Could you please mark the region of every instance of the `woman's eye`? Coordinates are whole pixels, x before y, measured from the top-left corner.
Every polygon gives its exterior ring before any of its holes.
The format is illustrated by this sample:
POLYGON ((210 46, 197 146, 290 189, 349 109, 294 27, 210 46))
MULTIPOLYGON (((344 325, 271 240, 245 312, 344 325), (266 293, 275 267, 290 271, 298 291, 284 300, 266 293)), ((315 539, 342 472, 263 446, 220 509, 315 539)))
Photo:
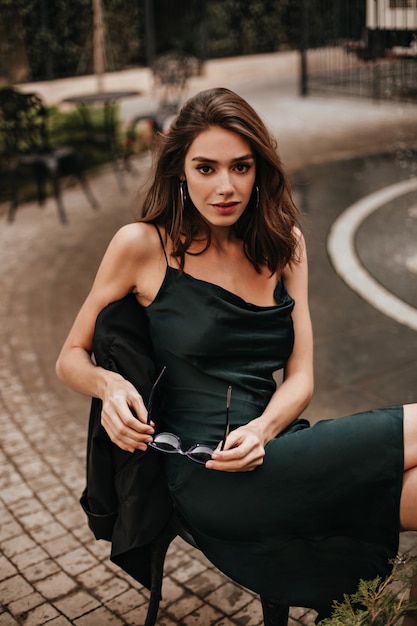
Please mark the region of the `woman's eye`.
POLYGON ((245 163, 240 163, 236 165, 236 170, 241 173, 248 171, 250 167, 250 165, 245 163))
POLYGON ((206 165, 202 165, 197 168, 197 169, 204 174, 207 174, 211 172, 212 170, 212 168, 210 166, 206 165))

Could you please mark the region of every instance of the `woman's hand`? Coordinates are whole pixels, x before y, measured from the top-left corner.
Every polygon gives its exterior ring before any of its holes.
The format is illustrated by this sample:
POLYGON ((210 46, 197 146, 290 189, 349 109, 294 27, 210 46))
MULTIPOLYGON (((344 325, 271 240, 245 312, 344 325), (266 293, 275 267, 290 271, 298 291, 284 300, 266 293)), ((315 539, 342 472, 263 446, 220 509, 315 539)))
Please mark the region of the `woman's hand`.
POLYGON ((154 431, 153 425, 147 425, 147 410, 140 395, 132 384, 126 380, 116 375, 108 382, 102 408, 101 422, 112 442, 124 450, 130 452, 137 450, 146 451, 147 444, 151 442, 154 431))
POLYGON ((213 454, 212 459, 206 463, 206 468, 210 469, 233 472, 247 471, 251 471, 262 464, 265 455, 265 451, 263 441, 263 435, 260 428, 257 428, 253 423, 249 423, 232 431, 227 438, 223 451, 220 450, 220 444, 213 454))

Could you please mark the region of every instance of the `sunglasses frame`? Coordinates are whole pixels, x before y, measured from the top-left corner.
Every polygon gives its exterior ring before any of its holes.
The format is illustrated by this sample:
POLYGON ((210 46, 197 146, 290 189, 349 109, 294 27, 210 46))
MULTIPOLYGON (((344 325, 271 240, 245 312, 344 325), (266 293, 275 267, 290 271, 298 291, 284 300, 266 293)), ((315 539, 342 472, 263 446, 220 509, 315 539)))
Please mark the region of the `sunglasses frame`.
MULTIPOLYGON (((180 439, 176 434, 167 432, 156 433, 154 440, 147 445, 160 452, 164 452, 170 454, 180 454, 185 456, 194 462, 205 465, 208 459, 202 460, 192 456, 192 454, 198 447, 205 448, 213 453, 214 449, 205 444, 196 443, 187 451, 183 451, 181 447, 182 444, 180 439), (173 437, 178 445, 174 449, 169 450, 158 447, 156 439, 164 435, 173 437)), ((166 370, 166 366, 164 366, 152 386, 148 402, 148 415, 147 424, 151 423, 155 395, 158 385, 166 370)), ((225 443, 230 430, 230 409, 232 386, 229 385, 226 398, 226 420, 224 432, 220 448, 220 451, 224 449, 225 443)))

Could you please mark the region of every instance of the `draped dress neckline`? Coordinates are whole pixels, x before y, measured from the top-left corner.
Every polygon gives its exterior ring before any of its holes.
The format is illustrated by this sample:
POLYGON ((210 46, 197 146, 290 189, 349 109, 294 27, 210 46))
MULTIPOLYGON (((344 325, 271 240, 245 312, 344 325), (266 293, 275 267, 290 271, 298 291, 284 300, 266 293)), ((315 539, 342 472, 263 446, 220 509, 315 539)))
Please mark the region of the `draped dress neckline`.
POLYGON ((249 302, 234 292, 215 283, 195 277, 189 273, 174 267, 167 264, 164 278, 155 298, 146 308, 151 309, 154 303, 159 300, 166 284, 169 280, 170 274, 178 279, 183 277, 187 280, 206 286, 216 292, 219 297, 228 302, 249 310, 267 311, 282 307, 289 297, 285 289, 283 278, 279 279, 274 289, 274 294, 275 304, 265 306, 256 304, 249 302))

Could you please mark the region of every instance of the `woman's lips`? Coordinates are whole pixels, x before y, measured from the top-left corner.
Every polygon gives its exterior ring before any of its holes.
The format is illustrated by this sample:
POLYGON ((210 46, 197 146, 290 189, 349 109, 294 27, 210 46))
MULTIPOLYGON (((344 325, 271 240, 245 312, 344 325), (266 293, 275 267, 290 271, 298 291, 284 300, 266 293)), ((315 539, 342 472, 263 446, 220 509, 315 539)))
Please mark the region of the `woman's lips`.
POLYGON ((231 214, 238 204, 237 202, 232 202, 234 203, 224 203, 214 204, 213 206, 217 212, 221 213, 222 214, 231 214))

